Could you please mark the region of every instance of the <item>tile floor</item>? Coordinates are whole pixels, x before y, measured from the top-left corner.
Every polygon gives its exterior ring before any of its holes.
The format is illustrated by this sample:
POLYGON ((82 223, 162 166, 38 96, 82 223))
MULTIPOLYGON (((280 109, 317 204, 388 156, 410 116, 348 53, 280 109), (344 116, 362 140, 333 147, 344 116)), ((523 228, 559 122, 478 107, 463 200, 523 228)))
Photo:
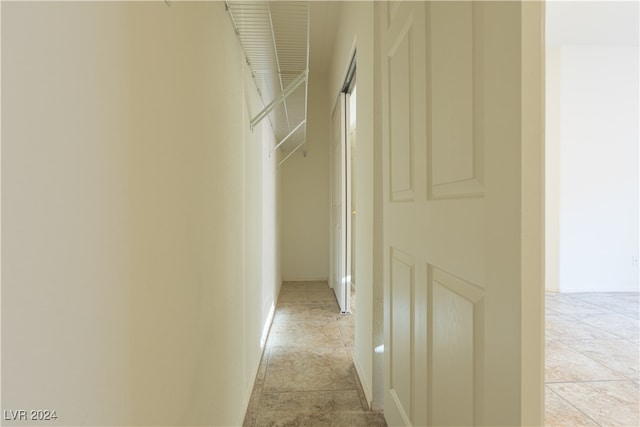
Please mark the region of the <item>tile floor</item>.
POLYGON ((640 388, 639 331, 640 293, 594 293, 564 294, 546 293, 546 402, 545 425, 550 426, 639 426, 640 388))
POLYGON ((289 282, 283 284, 269 335, 245 419, 244 426, 380 426, 387 426, 381 413, 367 411, 366 402, 353 365, 354 325, 353 315, 341 315, 333 291, 324 282, 289 282))
MULTIPOLYGON (((362 426, 387 426, 381 413, 366 411, 366 403, 353 365, 354 324, 352 315, 341 315, 333 294, 325 282, 290 282, 283 285, 269 336, 245 420, 244 426, 296 426, 303 425, 362 426)), ((546 403, 545 426, 640 426, 640 357, 640 293, 599 293, 561 294, 547 293, 546 298, 546 403)))

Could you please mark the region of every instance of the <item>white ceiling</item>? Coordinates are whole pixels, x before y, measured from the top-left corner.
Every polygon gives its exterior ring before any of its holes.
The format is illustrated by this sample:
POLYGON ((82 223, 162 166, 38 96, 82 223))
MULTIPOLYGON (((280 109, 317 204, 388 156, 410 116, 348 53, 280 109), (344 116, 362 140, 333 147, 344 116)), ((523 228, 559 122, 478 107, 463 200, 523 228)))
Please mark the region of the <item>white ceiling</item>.
POLYGON ((564 1, 551 0, 546 2, 546 33, 547 45, 551 46, 568 45, 625 45, 639 46, 640 3, 636 1, 586 1, 582 0, 564 1))

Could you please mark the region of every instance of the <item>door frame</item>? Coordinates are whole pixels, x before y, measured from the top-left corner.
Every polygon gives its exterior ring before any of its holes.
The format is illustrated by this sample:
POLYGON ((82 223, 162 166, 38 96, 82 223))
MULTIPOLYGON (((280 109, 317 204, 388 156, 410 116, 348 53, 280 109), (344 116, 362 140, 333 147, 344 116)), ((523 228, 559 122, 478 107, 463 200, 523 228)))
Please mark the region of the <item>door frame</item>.
POLYGON ((350 276, 352 261, 351 257, 352 235, 352 226, 351 205, 352 201, 351 186, 353 178, 351 168, 350 119, 350 98, 356 82, 356 59, 357 51, 354 47, 342 86, 331 113, 331 122, 333 127, 333 119, 341 108, 340 127, 342 149, 340 170, 342 191, 342 208, 340 221, 344 226, 340 238, 340 251, 342 255, 339 268, 336 264, 336 259, 337 244, 334 229, 336 221, 333 204, 335 188, 333 184, 336 177, 335 162, 333 156, 334 142, 332 138, 331 151, 331 210, 330 214, 331 222, 330 250, 331 256, 331 276, 330 285, 334 290, 339 304, 344 301, 340 308, 342 313, 351 313, 351 280, 350 276), (342 270, 341 284, 340 289, 336 289, 336 269, 342 270), (345 293, 339 296, 340 291, 345 293))

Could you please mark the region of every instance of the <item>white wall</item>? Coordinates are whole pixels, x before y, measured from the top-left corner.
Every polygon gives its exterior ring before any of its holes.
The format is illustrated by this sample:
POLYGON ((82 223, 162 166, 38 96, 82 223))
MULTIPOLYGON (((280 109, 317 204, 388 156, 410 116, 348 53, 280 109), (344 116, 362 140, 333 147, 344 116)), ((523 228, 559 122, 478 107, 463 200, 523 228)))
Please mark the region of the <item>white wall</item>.
POLYGON ((638 187, 639 179, 638 150, 639 140, 638 77, 638 46, 576 45, 562 45, 548 49, 547 60, 547 289, 569 292, 604 291, 639 291, 638 267, 632 264, 632 256, 638 256, 638 224, 639 218, 638 187))
POLYGON ((382 314, 382 277, 374 277, 374 243, 375 235, 382 230, 374 228, 374 217, 376 210, 374 203, 374 93, 374 2, 342 2, 340 16, 329 74, 329 94, 331 101, 327 114, 328 116, 344 82, 354 47, 357 47, 357 120, 358 137, 354 176, 356 200, 356 259, 357 295, 355 351, 355 363, 368 401, 376 406, 381 405, 383 393, 381 354, 376 354, 380 362, 374 370, 374 340, 379 339, 382 343, 383 335, 381 318, 382 314), (377 312, 380 316, 380 322, 373 322, 377 312))
POLYGON ((559 266, 559 213, 560 191, 559 179, 560 167, 560 110, 561 106, 560 97, 560 83, 561 50, 557 47, 547 47, 545 59, 545 179, 546 186, 545 191, 545 286, 547 291, 558 292, 559 266))
POLYGON ((329 274, 329 168, 330 143, 328 106, 329 101, 326 76, 309 73, 309 102, 308 106, 306 156, 301 149, 280 166, 281 176, 281 191, 282 259, 282 277, 286 281, 328 280, 329 274))
POLYGON ((57 410, 57 425, 238 425, 242 421, 260 356, 260 339, 267 313, 279 286, 275 165, 266 155, 267 127, 248 132, 248 117, 256 112, 254 89, 243 84, 248 73, 222 3, 99 3, 59 3, 2 3, 2 409, 41 408, 57 410))

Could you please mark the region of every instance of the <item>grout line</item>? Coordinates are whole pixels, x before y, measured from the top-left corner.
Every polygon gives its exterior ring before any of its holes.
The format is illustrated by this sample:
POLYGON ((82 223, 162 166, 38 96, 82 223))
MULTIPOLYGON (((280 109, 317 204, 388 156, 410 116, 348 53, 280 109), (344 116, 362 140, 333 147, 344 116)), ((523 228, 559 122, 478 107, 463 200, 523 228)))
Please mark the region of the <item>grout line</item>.
MULTIPOLYGON (((552 392, 562 400, 572 407, 587 418, 588 419, 598 426, 602 425, 585 413, 577 407, 571 402, 566 399, 562 396, 557 393, 553 390, 547 387, 548 391, 552 392)), ((546 401, 546 396, 545 399, 546 401)))
MULTIPOLYGON (((625 379, 633 380, 635 378, 630 378, 626 373, 621 371, 617 368, 609 366, 608 362, 606 363, 596 359, 583 351, 578 349, 574 348, 567 344, 564 344, 571 349, 579 353, 598 364, 620 375, 625 379)), ((610 339, 604 341, 627 341, 624 339, 610 339)), ((598 381, 617 381, 615 378, 610 380, 595 380, 598 381)), ((590 382, 588 381, 580 380, 575 382, 590 382)), ((577 340, 564 340, 567 341, 579 341, 577 340)), ((592 340, 580 340, 583 341, 594 341, 592 340)))

